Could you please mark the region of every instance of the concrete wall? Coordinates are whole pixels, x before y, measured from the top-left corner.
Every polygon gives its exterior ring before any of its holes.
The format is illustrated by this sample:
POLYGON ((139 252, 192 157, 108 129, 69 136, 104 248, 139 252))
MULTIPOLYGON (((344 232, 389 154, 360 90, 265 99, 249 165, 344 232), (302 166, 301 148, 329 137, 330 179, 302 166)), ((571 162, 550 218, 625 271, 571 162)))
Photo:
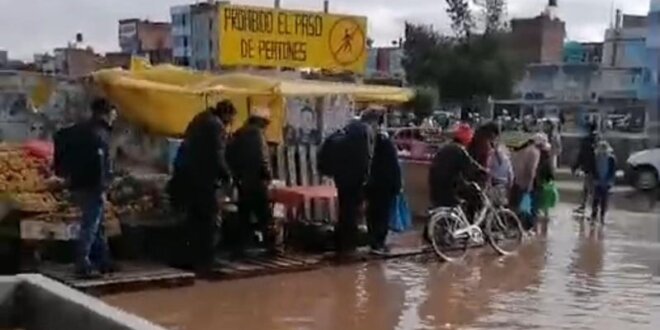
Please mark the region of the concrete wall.
MULTIPOLYGON (((632 153, 646 149, 655 147, 656 145, 651 138, 645 135, 621 134, 614 133, 610 134, 607 134, 603 137, 612 145, 619 167, 623 167, 628 158, 632 153)), ((581 139, 580 135, 575 134, 573 135, 562 135, 563 150, 560 161, 563 166, 570 167, 576 159, 579 149, 581 139)))
POLYGON ((162 330, 164 329, 145 320, 119 310, 91 297, 39 275, 20 275, 12 277, 0 277, 0 327, 7 328, 17 327, 28 330, 85 330, 89 329, 102 330, 162 330))

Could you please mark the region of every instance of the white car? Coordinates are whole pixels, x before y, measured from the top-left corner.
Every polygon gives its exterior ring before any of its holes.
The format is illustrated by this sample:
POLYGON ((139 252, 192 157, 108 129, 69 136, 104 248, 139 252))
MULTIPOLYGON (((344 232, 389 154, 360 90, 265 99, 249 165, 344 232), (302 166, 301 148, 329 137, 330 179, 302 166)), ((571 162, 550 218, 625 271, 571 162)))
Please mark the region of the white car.
POLYGON ((660 148, 649 149, 634 153, 627 159, 626 175, 627 181, 636 188, 640 190, 652 190, 658 188, 660 169, 660 148))

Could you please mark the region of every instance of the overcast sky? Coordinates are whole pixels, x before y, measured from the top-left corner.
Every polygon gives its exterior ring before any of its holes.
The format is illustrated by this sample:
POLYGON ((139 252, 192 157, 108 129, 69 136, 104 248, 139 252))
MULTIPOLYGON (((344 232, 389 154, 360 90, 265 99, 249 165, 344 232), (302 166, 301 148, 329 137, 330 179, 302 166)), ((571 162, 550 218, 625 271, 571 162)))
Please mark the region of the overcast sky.
MULTIPOLYGON (((79 31, 84 34, 85 42, 101 52, 118 49, 117 30, 117 20, 124 18, 147 18, 151 20, 169 20, 169 6, 189 3, 193 0, 0 0, 0 49, 9 50, 11 58, 31 59, 33 53, 49 51, 56 47, 64 45, 79 31)), ((369 35, 376 40, 376 45, 383 45, 402 36, 404 21, 432 24, 439 29, 447 29, 448 25, 444 0, 331 0, 331 11, 368 16, 369 35)), ((604 29, 610 24, 613 5, 630 14, 647 14, 650 0, 559 0, 559 16, 567 22, 568 38, 572 40, 602 40, 604 29)), ((508 0, 508 18, 537 15, 544 7, 548 0, 508 0)), ((322 0, 281 0, 283 8, 317 10, 322 8, 322 0)), ((236 4, 272 5, 274 0, 232 0, 236 4)))

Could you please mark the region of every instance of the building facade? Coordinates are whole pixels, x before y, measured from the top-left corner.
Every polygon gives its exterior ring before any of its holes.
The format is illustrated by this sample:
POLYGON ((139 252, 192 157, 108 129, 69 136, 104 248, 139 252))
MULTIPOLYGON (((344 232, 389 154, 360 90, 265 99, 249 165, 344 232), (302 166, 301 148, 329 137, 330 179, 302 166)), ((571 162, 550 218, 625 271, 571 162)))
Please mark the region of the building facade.
POLYGON ((171 29, 172 36, 173 48, 172 52, 173 58, 173 62, 178 65, 185 66, 189 66, 190 63, 191 51, 190 41, 192 36, 191 18, 190 5, 183 5, 181 6, 175 6, 170 8, 170 11, 172 23, 172 31, 171 29))
POLYGON ((4 68, 8 66, 9 59, 8 56, 8 52, 4 50, 0 50, 0 68, 4 68))
POLYGON ((120 48, 123 53, 145 55, 155 52, 171 52, 172 48, 172 37, 171 24, 164 22, 151 22, 147 20, 133 19, 125 19, 119 21, 118 28, 118 38, 120 48))
POLYGON ((648 103, 650 121, 654 123, 655 126, 660 126, 656 123, 660 122, 660 0, 652 0, 648 21, 647 53, 647 64, 649 72, 647 99, 648 103))
POLYGON ((550 9, 555 7, 550 7, 547 11, 533 18, 512 19, 511 23, 510 48, 517 60, 524 64, 537 63, 561 63, 563 58, 563 46, 566 35, 564 22, 552 14, 555 11, 550 9))
POLYGON ((97 70, 103 66, 103 59, 90 48, 81 49, 83 48, 65 47, 67 48, 56 48, 54 51, 54 73, 72 77, 81 77, 86 76, 97 70))
POLYGON ((214 2, 201 2, 196 4, 176 6, 170 8, 170 12, 172 20, 173 57, 176 64, 189 67, 200 70, 217 70, 221 65, 216 61, 219 57, 219 24, 218 20, 219 14, 219 6, 225 2, 216 1, 214 2))
POLYGON ((400 47, 378 47, 374 48, 370 48, 367 62, 367 66, 364 77, 365 81, 371 83, 386 84, 390 85, 403 86, 405 83, 406 74, 402 62, 404 55, 404 50, 400 47))

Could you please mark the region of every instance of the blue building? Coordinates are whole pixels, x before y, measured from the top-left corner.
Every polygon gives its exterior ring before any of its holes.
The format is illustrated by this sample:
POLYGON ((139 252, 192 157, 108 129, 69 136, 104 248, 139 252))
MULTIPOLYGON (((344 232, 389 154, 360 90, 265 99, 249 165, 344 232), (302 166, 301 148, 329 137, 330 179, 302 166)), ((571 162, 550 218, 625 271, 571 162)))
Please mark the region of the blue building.
POLYGON ((173 59, 175 64, 183 66, 189 66, 191 62, 191 47, 192 29, 191 10, 190 5, 183 5, 181 6, 175 6, 170 8, 170 12, 172 21, 172 31, 171 29, 173 48, 172 50, 173 54, 173 59))
POLYGON ((174 60, 176 64, 200 70, 216 70, 219 66, 217 62, 219 57, 219 32, 218 28, 219 10, 219 6, 227 2, 218 1, 213 2, 201 2, 196 4, 175 6, 170 8, 170 12, 172 20, 173 54, 174 60))
POLYGON ((651 0, 651 5, 648 18, 649 22, 648 26, 647 49, 647 64, 649 71, 649 87, 648 94, 650 119, 655 123, 660 121, 660 36, 660 0, 651 0))

